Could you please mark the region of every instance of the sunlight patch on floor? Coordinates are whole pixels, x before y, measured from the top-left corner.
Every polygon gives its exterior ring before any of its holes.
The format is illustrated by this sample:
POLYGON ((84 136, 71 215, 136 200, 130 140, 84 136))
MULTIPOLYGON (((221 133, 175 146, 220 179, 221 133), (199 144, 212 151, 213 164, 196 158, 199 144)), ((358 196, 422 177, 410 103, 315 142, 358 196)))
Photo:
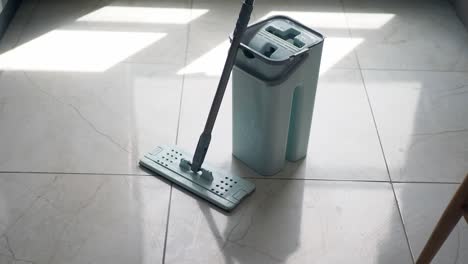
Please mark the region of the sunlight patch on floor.
POLYGON ((64 72, 103 72, 132 55, 166 36, 166 33, 120 32, 98 31, 58 30, 53 30, 14 49, 0 55, 0 69, 5 70, 53 71, 64 72))
POLYGON ((107 22, 130 23, 162 24, 187 24, 208 12, 210 10, 204 9, 171 8, 141 7, 109 6, 106 6, 80 18, 76 21, 97 22, 107 22))
POLYGON ((311 28, 321 28, 344 29, 348 28, 357 29, 379 29, 391 20, 396 15, 388 13, 349 13, 345 14, 340 12, 313 12, 291 11, 271 11, 260 19, 261 20, 268 18, 268 17, 280 15, 290 17, 311 28))
POLYGON ((325 39, 324 47, 322 52, 322 56, 320 70, 320 75, 325 73, 345 57, 349 54, 358 46, 364 41, 362 38, 348 38, 334 37, 330 37, 325 39))
POLYGON ((199 73, 204 74, 208 76, 220 76, 226 59, 230 43, 229 40, 226 40, 201 56, 177 72, 178 75, 191 74, 195 74, 199 73))

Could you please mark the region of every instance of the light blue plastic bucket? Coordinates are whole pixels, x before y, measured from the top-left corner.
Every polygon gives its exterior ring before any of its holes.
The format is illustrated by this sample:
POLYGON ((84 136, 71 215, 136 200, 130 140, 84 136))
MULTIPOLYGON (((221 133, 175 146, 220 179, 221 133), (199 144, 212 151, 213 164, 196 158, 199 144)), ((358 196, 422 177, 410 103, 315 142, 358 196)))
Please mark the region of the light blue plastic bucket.
POLYGON ((308 144, 324 38, 321 34, 285 16, 275 16, 268 19, 249 26, 237 55, 233 73, 233 155, 261 175, 272 175, 278 173, 284 166, 285 160, 294 161, 300 160, 306 156, 308 144))

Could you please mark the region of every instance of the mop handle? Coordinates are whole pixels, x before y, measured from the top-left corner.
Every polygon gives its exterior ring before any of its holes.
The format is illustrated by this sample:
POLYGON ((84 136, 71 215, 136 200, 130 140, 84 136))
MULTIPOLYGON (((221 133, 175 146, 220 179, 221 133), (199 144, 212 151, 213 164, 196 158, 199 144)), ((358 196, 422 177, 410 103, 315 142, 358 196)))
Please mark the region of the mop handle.
POLYGON ((211 139, 211 135, 222 101, 229 79, 242 38, 248 25, 253 8, 254 0, 244 0, 239 15, 233 35, 233 37, 219 83, 211 107, 205 126, 204 130, 199 139, 190 169, 194 172, 198 172, 203 164, 211 139))

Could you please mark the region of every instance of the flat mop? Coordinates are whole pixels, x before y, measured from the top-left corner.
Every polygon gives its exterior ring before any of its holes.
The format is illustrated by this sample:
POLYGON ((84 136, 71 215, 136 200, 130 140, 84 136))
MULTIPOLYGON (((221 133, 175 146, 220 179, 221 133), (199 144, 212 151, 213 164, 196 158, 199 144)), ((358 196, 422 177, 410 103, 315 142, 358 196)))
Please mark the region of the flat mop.
POLYGON ((255 185, 249 181, 234 175, 229 175, 218 172, 206 165, 202 166, 209 147, 212 132, 235 60, 242 37, 247 27, 253 7, 254 0, 244 0, 236 25, 231 43, 223 70, 211 108, 203 131, 199 139, 192 161, 190 162, 190 156, 182 150, 176 146, 159 146, 154 150, 144 156, 138 164, 178 185, 185 189, 225 210, 230 211, 236 207, 241 201, 244 198, 255 190, 255 185))

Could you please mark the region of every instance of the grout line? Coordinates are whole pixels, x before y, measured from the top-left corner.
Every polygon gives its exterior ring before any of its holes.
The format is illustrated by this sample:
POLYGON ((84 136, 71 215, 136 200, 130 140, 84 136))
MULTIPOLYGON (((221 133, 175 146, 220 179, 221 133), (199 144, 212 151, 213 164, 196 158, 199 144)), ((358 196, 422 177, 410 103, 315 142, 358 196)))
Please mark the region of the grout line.
POLYGON ((368 71, 383 71, 402 72, 420 72, 439 73, 468 73, 468 71, 456 70, 438 70, 418 69, 407 69, 387 68, 373 68, 361 67, 361 70, 368 71))
MULTIPOLYGON (((363 85, 367 99, 369 108, 371 113, 375 129, 378 139, 381 150, 382 155, 390 182, 398 213, 404 233, 405 238, 412 262, 415 263, 415 261, 409 239, 405 224, 403 218, 399 203, 394 189, 394 185, 391 177, 387 159, 385 155, 385 152, 383 147, 382 140, 380 135, 372 106, 368 92, 363 73, 362 74, 362 69, 359 70, 363 85)), ((357 63, 361 69, 359 60, 356 54, 357 63)))
MULTIPOLYGON (((391 183, 391 178, 387 160, 385 154, 380 134, 378 130, 377 122, 376 121, 375 116, 369 96, 362 69, 359 59, 354 49, 353 52, 356 62, 358 66, 361 79, 365 93, 372 119, 377 136, 379 143, 382 155, 385 165, 387 172, 388 177, 391 183)), ((344 15, 345 15, 345 20, 348 28, 348 32, 351 38, 353 37, 352 32, 348 24, 348 20, 346 14, 346 12, 343 0, 339 0, 342 6, 344 15)))
POLYGON ((277 177, 279 178, 274 177, 270 178, 264 177, 244 177, 245 179, 260 180, 279 180, 302 181, 311 181, 334 182, 351 182, 374 183, 386 183, 409 184, 428 184, 443 185, 441 184, 450 185, 458 185, 462 182, 438 182, 416 181, 394 181, 378 180, 356 179, 337 179, 315 178, 291 178, 277 177))
MULTIPOLYGON (((175 144, 177 145, 179 138, 180 120, 181 122, 182 108, 183 98, 186 75, 185 72, 182 77, 181 91, 180 95, 179 106, 179 110, 176 131, 176 135, 175 144)), ((188 23, 187 28, 186 39, 185 52, 184 63, 183 67, 186 67, 188 60, 189 47, 191 31, 191 23, 188 23)), ((193 0, 190 0, 190 16, 192 16, 193 4, 193 0)))
POLYGON ((57 174, 66 175, 91 175, 112 176, 153 176, 149 174, 145 174, 125 173, 110 173, 86 172, 54 172, 48 171, 50 172, 44 171, 0 171, 0 174, 40 174, 53 175, 57 174))
MULTIPOLYGON (((381 137, 378 128, 368 91, 364 77, 363 70, 361 66, 357 52, 353 49, 354 56, 355 56, 364 89, 371 114, 375 129, 378 139, 381 150, 382 155, 392 190, 398 213, 403 230, 412 263, 414 264, 415 262, 408 235, 401 211, 400 207, 390 173, 388 164, 383 146, 381 137)), ((345 19, 349 33, 351 38, 353 37, 352 32, 349 26, 345 8, 344 1, 340 0, 343 10, 344 16, 345 14, 345 19)))
POLYGON ((426 184, 448 184, 457 185, 461 184, 461 180, 460 182, 444 182, 436 181, 432 182, 422 181, 392 181, 393 184, 426 184))
MULTIPOLYGON (((163 264, 166 262, 166 258, 167 244, 168 234, 169 228, 170 216, 172 201, 173 184, 171 182, 170 187, 170 193, 168 205, 168 209, 166 221, 166 227, 164 241, 162 261, 163 264)), ((181 84, 181 88, 178 113, 178 117, 176 129, 176 133, 175 144, 177 145, 179 137, 180 121, 181 120, 182 108, 184 89, 185 84, 186 74, 183 74, 181 84)), ((184 67, 186 66, 188 61, 189 45, 190 41, 191 23, 188 23, 187 28, 186 39, 185 52, 184 63, 184 67)), ((190 16, 192 16, 193 6, 193 0, 190 0, 190 16)))
POLYGON ((351 182, 374 183, 386 183, 409 184, 436 184, 442 185, 440 184, 453 185, 458 185, 462 182, 437 182, 415 181, 407 181, 409 182, 401 181, 394 181, 378 180, 356 179, 337 179, 315 178, 293 178, 277 177, 279 178, 273 177, 270 178, 266 177, 244 177, 244 179, 261 180, 279 180, 302 181, 311 181, 334 182, 351 182))
MULTIPOLYGON (((152 174, 118 173, 97 173, 75 172, 55 172, 33 171, 0 171, 0 176, 3 174, 33 174, 56 175, 86 175, 93 176, 91 175, 102 176, 124 176, 147 177, 153 177, 158 176, 152 174)), ((297 178, 279 177, 257 176, 252 177, 243 177, 244 179, 261 180, 273 180, 288 181, 286 180, 295 181, 311 181, 334 182, 352 182, 375 183, 389 183, 391 181, 379 180, 355 179, 337 179, 315 178, 297 178)), ((438 182, 420 181, 393 181, 390 183, 402 184, 439 184, 454 185, 458 185, 462 182, 444 182, 436 181, 438 182)))
POLYGON ((394 185, 395 184, 391 183, 392 190, 394 197, 395 202, 397 207, 397 209, 400 219, 405 236, 405 237, 409 251, 412 262, 415 263, 415 259, 414 256, 410 243, 406 227, 405 222, 404 222, 400 207, 395 190, 394 185))
POLYGON ((166 255, 167 241, 169 228, 170 214, 171 210, 172 192, 173 192, 172 183, 171 183, 170 187, 170 192, 168 205, 168 209, 166 221, 166 226, 164 239, 163 250, 162 263, 164 264, 165 262, 166 255))
POLYGON ((266 177, 244 177, 244 179, 259 180, 269 180, 290 181, 312 181, 333 182, 353 182, 374 183, 390 183, 390 181, 368 180, 362 179, 355 179, 357 180, 349 179, 335 179, 315 178, 293 178, 277 177, 279 178, 273 177, 270 178, 266 177))
MULTIPOLYGON (((368 91, 367 87, 362 70, 361 68, 359 71, 364 90, 371 115, 375 130, 379 143, 379 144, 381 151, 382 156, 385 166, 390 182, 392 182, 392 178, 391 177, 387 159, 385 153, 382 142, 382 138, 379 132, 377 122, 375 116, 374 110, 373 110, 368 91)), ((356 53, 356 57, 357 63, 360 69, 360 63, 356 53)))

